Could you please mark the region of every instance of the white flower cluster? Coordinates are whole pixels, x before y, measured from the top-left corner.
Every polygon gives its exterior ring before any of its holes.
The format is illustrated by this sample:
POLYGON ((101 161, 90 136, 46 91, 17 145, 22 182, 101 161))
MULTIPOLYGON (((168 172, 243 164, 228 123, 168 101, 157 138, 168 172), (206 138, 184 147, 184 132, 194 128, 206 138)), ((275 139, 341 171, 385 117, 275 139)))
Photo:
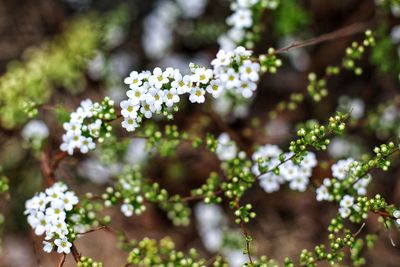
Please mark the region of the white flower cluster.
POLYGON ((37 120, 31 120, 26 124, 22 130, 21 134, 24 139, 26 140, 37 139, 42 140, 48 137, 49 133, 49 130, 47 126, 43 121, 37 120))
POLYGON ((339 98, 339 105, 338 110, 343 111, 351 111, 350 113, 350 117, 357 120, 361 119, 364 115, 365 111, 365 105, 364 101, 360 98, 352 98, 348 96, 344 95, 339 98))
POLYGON ((238 151, 238 149, 235 143, 235 142, 232 141, 227 133, 223 133, 218 137, 217 141, 218 143, 217 145, 216 152, 215 152, 220 161, 226 161, 234 159, 237 155, 238 151))
MULTIPOLYGON (((316 199, 319 201, 327 200, 325 201, 333 201, 335 200, 340 201, 340 207, 339 211, 342 217, 344 218, 348 217, 351 213, 352 209, 358 212, 359 208, 354 202, 354 197, 348 194, 344 195, 340 200, 336 199, 334 195, 331 193, 332 189, 340 189, 342 186, 341 182, 346 179, 350 178, 354 179, 354 175, 357 171, 361 164, 353 159, 349 157, 348 159, 340 160, 336 163, 331 166, 332 175, 335 182, 329 178, 324 178, 322 185, 317 188, 316 192, 317 194, 316 199)), ((355 194, 360 195, 366 195, 367 190, 366 189, 371 180, 371 176, 369 174, 357 180, 352 186, 355 194)))
POLYGON ((144 50, 147 56, 153 59, 160 59, 168 53, 173 43, 174 30, 180 17, 191 18, 195 18, 202 15, 207 5, 208 0, 178 0, 174 1, 166 0, 157 1, 154 9, 144 20, 144 32, 142 40, 144 50))
POLYGON ((293 154, 291 153, 283 153, 278 146, 268 144, 258 148, 252 156, 252 158, 255 163, 252 169, 254 174, 259 177, 261 187, 268 193, 274 192, 279 190, 281 184, 288 182, 290 189, 304 192, 309 184, 309 179, 312 175, 312 170, 317 164, 315 153, 309 152, 307 153, 300 165, 298 165, 289 160, 281 164, 280 156, 288 160, 293 154), (279 174, 275 174, 272 170, 278 165, 279 174), (268 169, 268 172, 262 174, 259 167, 268 169), (258 162, 261 158, 262 162, 258 162))
POLYGON ((250 58, 252 52, 242 47, 238 47, 232 52, 227 52, 221 49, 217 54, 216 58, 211 62, 213 69, 210 69, 193 64, 190 64, 191 75, 182 75, 178 69, 168 68, 164 71, 157 66, 152 72, 144 71, 140 73, 132 71, 129 77, 125 78, 124 83, 130 87, 126 94, 129 98, 120 103, 121 109, 121 113, 124 118, 122 125, 127 131, 134 131, 139 125, 143 118, 149 119, 155 114, 167 114, 175 108, 178 108, 176 104, 180 101, 183 94, 189 94, 189 101, 193 103, 201 103, 205 102, 205 96, 206 92, 217 98, 224 92, 228 90, 241 95, 246 98, 251 97, 257 86, 256 82, 259 80, 260 66, 259 62, 253 62, 250 58))
POLYGON ((234 12, 227 18, 226 22, 231 28, 228 32, 219 37, 218 41, 222 49, 228 50, 232 50, 239 45, 243 43, 246 37, 246 33, 253 27, 254 23, 254 13, 255 9, 262 8, 276 9, 279 3, 279 0, 269 0, 265 1, 257 0, 235 0, 231 5, 231 10, 234 12), (263 6, 259 3, 262 2, 266 6, 263 6))
POLYGON ((199 235, 206 249, 211 253, 222 252, 227 260, 230 266, 234 267, 238 267, 243 266, 244 263, 247 262, 247 258, 245 254, 239 249, 235 249, 224 247, 224 236, 226 232, 234 233, 233 231, 227 228, 227 222, 222 209, 219 205, 199 203, 194 207, 194 211, 196 219, 196 224, 199 235))
POLYGON ((224 222, 223 210, 219 205, 199 203, 195 206, 194 210, 196 219, 196 224, 199 234, 206 249, 211 252, 217 252, 222 245, 223 237, 223 232, 221 226, 224 222))
MULTIPOLYGON (((137 174, 132 175, 128 173, 123 172, 118 178, 118 182, 116 184, 116 190, 110 186, 106 190, 106 195, 118 195, 118 199, 122 200, 123 204, 121 205, 120 210, 126 217, 131 217, 135 214, 140 216, 146 210, 144 194, 142 190, 143 186, 142 182, 143 180, 141 176, 137 176, 137 174)), ((110 207, 114 204, 109 198, 105 198, 105 202, 104 203, 106 207, 110 207)), ((138 169, 138 166, 133 167, 138 169)))
POLYGON ((340 200, 340 205, 339 212, 343 218, 347 218, 351 213, 351 208, 356 209, 356 210, 360 208, 354 203, 354 197, 349 195, 344 195, 341 201, 340 200))
POLYGON ((49 253, 55 249, 58 253, 70 253, 70 249, 72 244, 68 238, 71 228, 68 227, 68 221, 73 219, 71 213, 74 207, 78 203, 78 199, 73 191, 67 191, 68 189, 66 185, 60 182, 59 182, 48 188, 43 192, 37 194, 26 202, 25 206, 26 206, 25 214, 28 215, 28 222, 34 230, 36 235, 45 235, 44 247, 43 248, 45 252, 49 253))
POLYGON ((111 126, 107 125, 103 122, 103 119, 107 120, 111 118, 114 113, 114 109, 107 110, 109 106, 113 106, 114 102, 106 97, 107 106, 105 107, 98 103, 94 103, 89 99, 82 101, 76 111, 70 114, 70 121, 63 124, 63 128, 67 132, 62 136, 63 142, 60 146, 61 150, 66 152, 70 155, 73 155, 75 149, 79 149, 81 153, 87 153, 91 150, 95 149, 96 145, 93 139, 99 139, 101 142, 100 136, 102 127, 107 131, 111 131, 111 126))
POLYGON ((393 215, 393 217, 397 220, 395 220, 398 226, 400 226, 400 210, 395 210, 392 215, 393 215))

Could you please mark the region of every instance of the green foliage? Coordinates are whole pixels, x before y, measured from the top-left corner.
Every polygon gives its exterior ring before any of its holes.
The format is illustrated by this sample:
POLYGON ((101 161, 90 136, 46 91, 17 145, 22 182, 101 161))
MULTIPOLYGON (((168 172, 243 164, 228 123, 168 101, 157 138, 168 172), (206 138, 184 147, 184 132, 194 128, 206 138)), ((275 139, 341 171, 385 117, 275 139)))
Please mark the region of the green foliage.
POLYGON ((379 25, 376 31, 376 45, 369 60, 383 73, 388 73, 397 76, 400 71, 400 60, 392 60, 398 57, 397 48, 396 46, 390 38, 390 28, 385 22, 379 25))
POLYGON ((276 11, 273 15, 274 19, 274 24, 276 35, 281 37, 284 36, 289 36, 298 34, 301 30, 305 29, 309 25, 311 20, 309 12, 303 7, 299 1, 293 0, 283 0, 280 5, 276 11))

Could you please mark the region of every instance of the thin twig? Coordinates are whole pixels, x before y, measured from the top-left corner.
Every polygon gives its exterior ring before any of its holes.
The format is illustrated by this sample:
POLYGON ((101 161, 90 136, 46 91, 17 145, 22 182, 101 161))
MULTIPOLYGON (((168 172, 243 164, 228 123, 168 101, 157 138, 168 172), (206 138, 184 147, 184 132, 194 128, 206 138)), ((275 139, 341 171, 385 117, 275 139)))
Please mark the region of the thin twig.
POLYGON ((324 42, 341 38, 359 33, 365 31, 370 25, 370 23, 360 22, 345 27, 329 33, 323 34, 317 37, 312 38, 307 40, 296 42, 293 43, 285 47, 280 48, 275 51, 275 54, 278 54, 287 52, 292 49, 304 47, 318 44, 324 42))
POLYGON ((58 267, 62 267, 64 264, 66 259, 66 255, 67 254, 63 253, 59 262, 57 266, 58 267))
POLYGON ((365 226, 367 224, 364 222, 361 226, 357 231, 357 232, 353 234, 353 237, 355 237, 359 235, 365 226))
MULTIPOLYGON (((245 238, 247 254, 249 262, 250 262, 251 266, 253 266, 253 262, 250 249, 250 240, 249 242, 250 235, 249 235, 246 227, 243 221, 241 219, 240 224, 240 226, 243 234, 245 238)), ((240 208, 239 201, 240 200, 236 199, 234 205, 235 203, 235 207, 238 209, 240 208)))
POLYGON ((71 251, 75 261, 76 262, 78 263, 80 260, 81 256, 74 243, 72 243, 71 251))

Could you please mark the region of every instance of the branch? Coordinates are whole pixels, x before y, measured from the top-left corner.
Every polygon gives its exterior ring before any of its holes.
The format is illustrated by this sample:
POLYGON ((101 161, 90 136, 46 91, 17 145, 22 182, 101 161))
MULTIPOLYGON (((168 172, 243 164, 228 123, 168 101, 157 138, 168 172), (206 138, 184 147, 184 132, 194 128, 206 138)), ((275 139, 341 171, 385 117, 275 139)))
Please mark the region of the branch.
POLYGON ((45 178, 45 183, 47 187, 48 187, 54 184, 56 180, 55 173, 56 170, 63 159, 66 158, 67 154, 66 152, 61 152, 61 151, 56 154, 53 161, 51 161, 51 153, 50 149, 47 149, 42 153, 41 158, 41 166, 42 172, 45 178))
MULTIPOLYGON (((241 219, 240 224, 240 226, 242 230, 242 232, 245 238, 246 243, 246 247, 248 259, 251 265, 249 266, 253 266, 253 262, 250 250, 250 243, 249 239, 250 235, 249 235, 246 227, 243 221, 241 219)), ((235 203, 235 207, 238 209, 240 208, 239 201, 240 200, 236 199, 234 205, 235 203)))
POLYGON ((57 266, 58 267, 62 267, 64 264, 66 259, 66 255, 67 254, 63 253, 61 258, 57 266))
POLYGON ((74 258, 75 262, 78 262, 76 263, 80 262, 80 258, 81 258, 80 254, 77 249, 75 245, 75 244, 72 243, 71 251, 74 258))
POLYGON ((324 42, 341 38, 359 33, 365 31, 370 25, 370 23, 359 22, 329 33, 323 34, 317 37, 312 38, 307 40, 296 42, 293 43, 285 47, 280 48, 275 51, 275 54, 278 54, 287 52, 292 49, 304 47, 318 44, 324 42))

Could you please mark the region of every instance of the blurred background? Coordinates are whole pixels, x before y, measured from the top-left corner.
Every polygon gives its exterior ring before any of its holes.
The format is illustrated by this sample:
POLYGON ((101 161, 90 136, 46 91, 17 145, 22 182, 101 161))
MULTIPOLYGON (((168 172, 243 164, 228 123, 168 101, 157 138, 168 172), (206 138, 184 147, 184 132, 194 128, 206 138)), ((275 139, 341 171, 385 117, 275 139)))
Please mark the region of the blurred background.
MULTIPOLYGON (((24 1, 0 0, 0 162, 2 173, 10 179, 10 195, 2 200, 4 219, 0 266, 19 267, 42 266, 56 266, 60 255, 44 253, 42 249, 42 238, 35 236, 27 224, 23 214, 25 200, 43 189, 40 159, 41 138, 56 152, 64 129, 58 121, 78 106, 82 99, 101 100, 106 94, 117 102, 124 98, 126 90, 123 80, 133 70, 141 71, 157 67, 175 67, 187 72, 190 61, 208 66, 219 48, 218 39, 229 29, 225 21, 231 12, 229 0, 158 0, 154 1, 50 0, 24 1), (48 126, 33 125, 20 106, 48 126), (38 110, 26 100, 43 103, 38 110), (37 129, 34 138, 29 127, 37 129)), ((265 9, 260 19, 259 36, 254 46, 255 54, 265 53, 268 47, 283 47, 297 40, 304 40, 359 22, 365 22, 376 32, 377 46, 365 54, 358 64, 364 69, 360 77, 347 70, 327 82, 328 96, 316 103, 307 93, 309 72, 323 76, 327 66, 340 64, 346 49, 353 41, 363 41, 362 33, 304 48, 294 49, 282 56, 283 66, 276 75, 263 75, 255 98, 246 101, 227 99, 215 101, 205 107, 183 104, 173 122, 178 128, 200 136, 209 131, 217 135, 224 130, 207 116, 204 110, 214 110, 221 120, 238 134, 246 150, 251 151, 256 144, 274 143, 286 150, 296 131, 296 126, 311 119, 325 121, 337 110, 353 110, 348 135, 334 139, 327 152, 317 153, 321 165, 314 170, 312 179, 319 180, 330 176, 329 166, 339 159, 349 157, 359 159, 376 145, 400 135, 399 55, 400 29, 399 10, 370 0, 325 1, 311 0, 281 0, 277 9, 265 9), (305 95, 302 101, 293 101, 293 94, 305 95), (290 105, 299 106, 293 112, 290 105)), ((117 144, 112 142, 87 155, 67 158, 60 166, 57 175, 80 195, 88 191, 100 194, 121 170, 123 164, 142 164, 146 175, 153 177, 173 194, 189 195, 190 190, 201 185, 212 171, 218 169, 218 163, 212 154, 195 150, 189 146, 182 145, 171 155, 144 152, 145 140, 129 137, 116 122, 116 134, 121 137, 117 153, 109 147, 117 144)), ((245 200, 253 204, 258 218, 248 226, 253 239, 253 255, 266 255, 281 262, 285 256, 297 257, 302 248, 312 249, 317 243, 327 243, 326 227, 338 208, 332 204, 315 202, 315 192, 296 193, 283 188, 277 193, 268 194, 256 185, 245 195, 245 200)), ((158 239, 170 235, 180 249, 197 248, 207 259, 215 255, 199 234, 195 211, 190 226, 174 227, 162 211, 150 205, 144 215, 126 218, 116 209, 107 212, 113 217, 112 226, 116 229, 123 229, 130 238, 139 239, 147 236, 158 239)), ((98 231, 77 240, 76 244, 82 254, 103 261, 105 266, 124 266, 127 254, 117 248, 115 237, 110 233, 98 231)), ((396 244, 400 243, 400 235, 383 231, 375 248, 367 254, 369 266, 399 266, 400 259, 399 248, 391 244, 389 233, 396 244)), ((374 171, 370 194, 380 192, 390 203, 400 203, 400 170, 397 159, 389 172, 374 171)), ((221 212, 228 222, 223 225, 233 234, 229 243, 233 247, 241 234, 225 202, 221 212)), ((377 230, 376 218, 372 215, 366 227, 371 233, 377 230)), ((237 246, 230 255, 234 262, 243 260, 237 246)), ((65 266, 76 266, 69 255, 65 266)), ((168 122, 160 120, 154 123, 161 127, 168 122)))

